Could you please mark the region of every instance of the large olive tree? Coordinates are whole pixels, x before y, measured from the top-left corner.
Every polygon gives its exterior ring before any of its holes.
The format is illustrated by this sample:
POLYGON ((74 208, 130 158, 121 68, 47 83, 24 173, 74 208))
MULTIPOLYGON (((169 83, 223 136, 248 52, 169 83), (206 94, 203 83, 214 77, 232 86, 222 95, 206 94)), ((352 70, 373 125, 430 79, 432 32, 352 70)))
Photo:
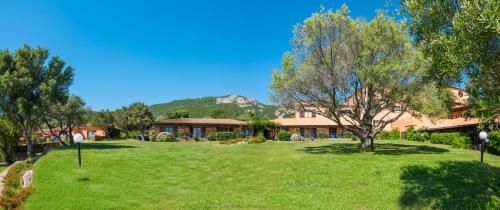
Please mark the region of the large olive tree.
POLYGON ((412 41, 407 34, 404 25, 380 13, 372 21, 354 20, 348 16, 349 9, 345 6, 335 12, 322 9, 294 28, 293 51, 286 53, 283 58, 281 69, 273 71, 271 87, 273 91, 273 99, 281 104, 290 108, 309 109, 314 109, 316 113, 332 120, 345 130, 353 132, 360 140, 364 149, 374 150, 374 139, 383 128, 396 120, 408 111, 428 111, 437 114, 446 112, 446 104, 437 98, 441 95, 449 95, 435 91, 432 84, 426 83, 423 79, 425 71, 428 65, 419 52, 412 45, 412 41), (428 102, 433 102, 431 107, 428 102))
POLYGON ((23 137, 27 145, 27 155, 30 157, 33 151, 32 140, 31 136, 39 126, 40 122, 40 117, 44 109, 44 104, 51 103, 58 103, 64 101, 68 96, 68 90, 73 78, 73 68, 66 66, 65 62, 57 56, 49 57, 49 51, 44 48, 32 48, 26 45, 12 53, 6 50, 0 51, 0 110, 16 127, 21 129, 23 137))
POLYGON ((431 62, 430 75, 429 79, 435 80, 443 87, 452 84, 464 84, 470 96, 469 102, 471 109, 466 113, 471 116, 480 117, 482 123, 493 125, 498 129, 498 121, 496 121, 500 116, 500 0, 401 0, 402 10, 409 17, 408 21, 410 31, 414 36, 417 45, 422 48, 423 53, 431 62))

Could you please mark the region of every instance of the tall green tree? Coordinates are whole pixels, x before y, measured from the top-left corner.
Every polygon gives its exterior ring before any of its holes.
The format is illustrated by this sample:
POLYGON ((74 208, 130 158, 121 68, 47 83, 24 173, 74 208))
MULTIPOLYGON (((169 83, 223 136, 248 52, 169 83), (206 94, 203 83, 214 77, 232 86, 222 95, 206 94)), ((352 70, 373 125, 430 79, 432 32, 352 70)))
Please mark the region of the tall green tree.
POLYGON ((211 118, 216 119, 225 118, 226 116, 224 111, 220 109, 215 109, 215 111, 214 109, 210 115, 211 118))
POLYGON ((143 103, 139 102, 135 102, 128 108, 129 110, 129 118, 133 127, 139 130, 141 139, 145 141, 145 131, 152 127, 154 122, 154 117, 150 110, 148 106, 143 103))
POLYGON ((178 110, 173 112, 167 113, 167 118, 170 119, 187 118, 189 117, 189 112, 186 110, 178 110))
POLYGON ((431 63, 429 78, 435 80, 442 87, 452 84, 464 84, 470 96, 470 104, 472 109, 467 113, 471 116, 480 117, 483 123, 493 125, 500 115, 500 0, 402 0, 402 11, 411 18, 408 21, 410 32, 414 35, 416 43, 423 51, 424 55, 430 59, 431 63))
POLYGON ((374 19, 369 22, 351 19, 348 15, 349 9, 345 5, 335 12, 322 9, 294 28, 293 51, 285 54, 282 63, 281 69, 273 71, 271 86, 273 93, 273 99, 288 108, 313 111, 332 120, 344 130, 351 131, 360 139, 362 147, 368 150, 374 150, 374 138, 389 124, 395 121, 406 112, 427 109, 432 114, 446 113, 448 103, 441 102, 438 97, 441 93, 436 92, 432 84, 428 84, 423 78, 428 65, 419 51, 412 46, 412 42, 405 30, 405 25, 379 13, 374 19), (434 107, 425 106, 429 101, 437 101, 434 107))
POLYGON ((129 131, 132 127, 132 125, 131 121, 129 117, 129 108, 127 107, 122 107, 121 109, 117 110, 114 112, 114 116, 116 127, 120 129, 125 133, 127 139, 128 137, 129 139, 129 131))
POLYGON ((93 111, 92 116, 90 121, 92 125, 98 126, 106 130, 107 139, 111 139, 111 133, 113 130, 115 123, 115 117, 112 112, 106 109, 105 110, 94 112, 93 111))
POLYGON ((49 51, 44 48, 32 48, 26 45, 12 53, 7 50, 0 51, 0 109, 10 121, 21 128, 24 139, 27 145, 27 155, 31 157, 33 150, 32 140, 31 135, 39 125, 44 102, 58 103, 64 100, 68 95, 68 90, 73 78, 73 68, 66 66, 64 61, 55 55, 49 59, 49 51))
POLYGON ((16 161, 16 157, 15 154, 14 147, 19 139, 20 135, 19 134, 19 130, 15 128, 15 127, 11 122, 6 119, 2 117, 0 117, 0 148, 1 156, 4 162, 8 163, 12 163, 16 161))
POLYGON ((44 109, 42 113, 42 120, 53 136, 57 137, 61 143, 65 144, 61 137, 62 134, 65 134, 68 138, 70 144, 74 144, 73 133, 74 128, 82 125, 86 123, 88 119, 88 116, 91 112, 90 108, 86 107, 83 99, 75 95, 71 95, 68 99, 61 103, 45 104, 44 109), (64 132, 56 133, 54 132, 54 128, 58 128, 59 130, 64 132))

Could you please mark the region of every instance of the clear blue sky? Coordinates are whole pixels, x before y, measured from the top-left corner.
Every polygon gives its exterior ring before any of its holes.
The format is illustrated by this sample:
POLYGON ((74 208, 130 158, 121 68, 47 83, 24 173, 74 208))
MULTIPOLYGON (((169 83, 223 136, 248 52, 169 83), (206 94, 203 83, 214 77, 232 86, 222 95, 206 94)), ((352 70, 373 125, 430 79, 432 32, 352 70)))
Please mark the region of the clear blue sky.
MULTIPOLYGON (((290 41, 294 24, 299 23, 319 9, 321 3, 327 8, 338 9, 344 2, 351 8, 351 16, 373 18, 376 9, 384 8, 385 0, 362 1, 356 0, 345 1, 333 0, 222 0, 118 1, 32 1, 17 0, 2 2, 0 8, 0 49, 14 50, 25 44, 50 48, 52 55, 59 55, 70 65, 76 69, 74 83, 71 88, 71 92, 81 96, 95 110, 106 108, 113 109, 138 101, 153 104, 171 101, 176 99, 237 94, 255 98, 266 103, 270 103, 268 98, 271 69, 279 67, 281 57, 284 52, 291 49, 290 41)), ((393 4, 397 7, 398 1, 394 0, 393 4)))

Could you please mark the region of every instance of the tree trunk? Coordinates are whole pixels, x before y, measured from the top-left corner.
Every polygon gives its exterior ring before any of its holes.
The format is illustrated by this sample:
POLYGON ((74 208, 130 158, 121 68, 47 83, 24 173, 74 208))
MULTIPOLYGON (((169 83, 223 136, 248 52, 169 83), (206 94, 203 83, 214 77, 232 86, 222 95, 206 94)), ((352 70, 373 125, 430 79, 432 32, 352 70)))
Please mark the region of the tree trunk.
POLYGON ((110 138, 111 128, 108 128, 107 131, 106 135, 107 133, 107 138, 109 141, 110 138))
POLYGON ((145 133, 143 129, 142 128, 140 132, 141 140, 144 141, 145 141, 145 140, 144 134, 145 136, 144 132, 145 133))
POLYGON ((361 139, 360 137, 361 143, 362 150, 363 149, 367 151, 372 151, 373 153, 374 149, 374 138, 370 136, 363 136, 361 139))
POLYGON ((28 127, 24 127, 23 130, 23 135, 25 139, 27 147, 27 157, 30 158, 32 157, 33 153, 33 145, 30 134, 30 129, 28 127))
POLYGON ((69 139, 69 144, 72 144, 70 145, 74 144, 74 138, 72 130, 73 132, 73 128, 70 127, 72 126, 69 126, 67 127, 69 139))

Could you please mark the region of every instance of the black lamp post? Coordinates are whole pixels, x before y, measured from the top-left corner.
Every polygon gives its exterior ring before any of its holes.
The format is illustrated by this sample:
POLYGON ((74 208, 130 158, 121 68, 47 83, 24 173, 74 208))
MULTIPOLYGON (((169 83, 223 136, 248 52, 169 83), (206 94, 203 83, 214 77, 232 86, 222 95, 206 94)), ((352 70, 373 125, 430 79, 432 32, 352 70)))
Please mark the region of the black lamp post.
POLYGON ((78 133, 74 137, 74 142, 78 143, 77 144, 78 150, 78 161, 80 168, 81 166, 81 154, 80 149, 81 151, 81 147, 80 145, 83 140, 83 135, 78 133))
POLYGON ((479 137, 481 141, 481 149, 480 147, 481 153, 481 163, 483 163, 483 154, 487 146, 488 141, 489 141, 487 137, 488 137, 488 135, 485 131, 481 131, 479 134, 479 137))

